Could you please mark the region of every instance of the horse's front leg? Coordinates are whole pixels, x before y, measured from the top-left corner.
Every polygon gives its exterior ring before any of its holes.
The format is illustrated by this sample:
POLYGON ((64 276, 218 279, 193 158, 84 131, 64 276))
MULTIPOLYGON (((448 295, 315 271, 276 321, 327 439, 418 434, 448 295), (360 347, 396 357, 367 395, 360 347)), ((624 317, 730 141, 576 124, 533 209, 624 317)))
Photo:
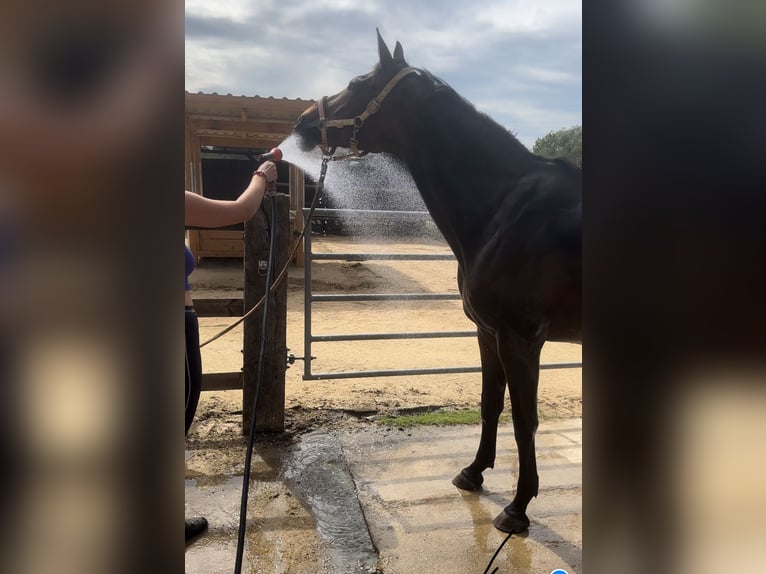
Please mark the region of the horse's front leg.
POLYGON ((530 523, 526 513, 527 505, 533 497, 537 496, 539 483, 536 464, 535 443, 535 435, 538 425, 537 400, 540 354, 545 339, 529 341, 513 334, 500 339, 499 352, 506 375, 511 399, 512 417, 519 462, 519 475, 514 499, 493 521, 494 526, 503 532, 520 532, 526 530, 530 523))
POLYGON ((483 482, 482 472, 487 468, 493 468, 495 459, 498 425, 499 417, 504 407, 505 376, 498 352, 496 339, 490 334, 479 329, 479 342, 482 371, 482 388, 481 405, 482 429, 479 447, 473 463, 461 471, 451 482, 456 486, 465 490, 480 490, 483 482))

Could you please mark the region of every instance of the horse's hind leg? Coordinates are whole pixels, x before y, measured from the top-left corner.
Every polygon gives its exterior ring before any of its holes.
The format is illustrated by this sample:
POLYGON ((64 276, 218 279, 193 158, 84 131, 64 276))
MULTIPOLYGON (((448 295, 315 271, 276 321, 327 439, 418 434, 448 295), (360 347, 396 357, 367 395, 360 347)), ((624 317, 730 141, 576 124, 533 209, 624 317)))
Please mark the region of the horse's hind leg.
POLYGON ((537 495, 539 482, 536 465, 535 444, 535 434, 538 426, 537 399, 540 354, 544 340, 528 341, 515 335, 511 335, 500 340, 500 355, 506 375, 511 399, 512 417, 519 462, 519 475, 514 499, 493 521, 494 526, 503 532, 520 532, 526 530, 530 524, 526 511, 529 501, 537 495))
POLYGON ((495 462, 498 421, 504 405, 505 376, 500 358, 497 351, 497 344, 493 335, 479 330, 479 342, 482 370, 482 390, 481 405, 482 427, 480 443, 476 456, 472 464, 462 470, 451 482, 456 486, 465 490, 480 490, 483 480, 482 472, 487 468, 492 468, 495 462))

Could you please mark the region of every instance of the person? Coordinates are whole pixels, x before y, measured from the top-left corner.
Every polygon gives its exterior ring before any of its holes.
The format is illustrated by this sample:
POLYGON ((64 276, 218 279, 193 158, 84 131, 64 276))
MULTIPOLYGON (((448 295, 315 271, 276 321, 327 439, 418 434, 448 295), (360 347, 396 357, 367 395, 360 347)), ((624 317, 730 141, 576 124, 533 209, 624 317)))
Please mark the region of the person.
MULTIPOLYGON (((266 190, 272 186, 277 177, 277 170, 274 162, 266 161, 253 174, 250 184, 237 199, 232 201, 207 198, 189 191, 185 191, 185 226, 215 228, 244 222, 250 219, 259 209, 266 190)), ((195 259, 189 247, 185 244, 185 270, 186 274, 185 289, 185 331, 186 347, 185 376, 186 380, 185 431, 187 435, 193 421, 201 392, 202 366, 199 344, 199 327, 198 318, 194 309, 192 293, 189 278, 194 269, 195 259)), ((188 541, 205 531, 209 525, 204 517, 194 517, 185 520, 185 537, 188 541)))

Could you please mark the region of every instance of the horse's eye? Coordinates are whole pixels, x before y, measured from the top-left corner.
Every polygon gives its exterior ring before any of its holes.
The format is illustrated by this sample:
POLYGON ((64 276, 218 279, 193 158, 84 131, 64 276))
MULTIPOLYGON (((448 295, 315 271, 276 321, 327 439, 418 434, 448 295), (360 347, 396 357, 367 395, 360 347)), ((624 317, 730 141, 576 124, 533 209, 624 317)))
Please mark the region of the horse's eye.
POLYGON ((358 79, 356 78, 350 81, 347 88, 348 90, 352 90, 358 87, 360 83, 358 79))

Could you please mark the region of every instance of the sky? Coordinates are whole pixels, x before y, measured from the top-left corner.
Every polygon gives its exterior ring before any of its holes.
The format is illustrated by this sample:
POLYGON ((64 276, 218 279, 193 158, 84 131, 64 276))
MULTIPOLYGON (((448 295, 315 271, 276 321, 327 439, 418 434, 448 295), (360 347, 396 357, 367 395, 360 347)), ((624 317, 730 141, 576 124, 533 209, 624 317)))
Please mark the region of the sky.
POLYGON ((447 0, 186 0, 186 91, 311 100, 343 90, 351 78, 368 72, 378 60, 376 26, 392 52, 397 40, 403 45, 405 58, 412 67, 425 68, 450 84, 456 91, 514 134, 528 147, 548 132, 581 124, 581 37, 581 0, 486 0, 482 2, 447 0))

